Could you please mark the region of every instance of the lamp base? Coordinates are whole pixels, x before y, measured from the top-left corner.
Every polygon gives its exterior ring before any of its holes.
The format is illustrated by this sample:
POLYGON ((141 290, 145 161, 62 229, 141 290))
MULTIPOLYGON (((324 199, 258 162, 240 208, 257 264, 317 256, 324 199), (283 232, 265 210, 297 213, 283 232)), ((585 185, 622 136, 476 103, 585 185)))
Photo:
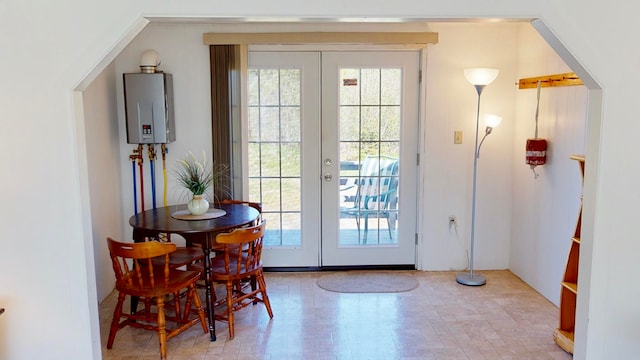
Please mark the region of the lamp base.
POLYGON ((486 284, 486 279, 483 275, 467 273, 459 273, 456 277, 456 281, 459 283, 463 285, 472 286, 481 286, 486 284))

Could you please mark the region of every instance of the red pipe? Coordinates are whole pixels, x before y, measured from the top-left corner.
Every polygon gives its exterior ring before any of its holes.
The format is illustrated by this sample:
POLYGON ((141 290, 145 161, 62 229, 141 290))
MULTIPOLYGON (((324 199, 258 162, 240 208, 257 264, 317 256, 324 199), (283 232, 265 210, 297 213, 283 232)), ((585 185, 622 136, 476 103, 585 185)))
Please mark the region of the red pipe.
POLYGON ((137 207, 137 200, 136 179, 136 174, 135 163, 137 156, 136 157, 135 152, 134 150, 134 155, 130 155, 130 159, 132 167, 132 174, 133 180, 132 184, 133 190, 133 198, 134 210, 134 214, 138 214, 137 207))
POLYGON ((143 172, 143 157, 142 155, 143 145, 139 145, 138 148, 138 163, 140 178, 140 189, 141 207, 141 211, 144 212, 145 210, 144 189, 143 172))

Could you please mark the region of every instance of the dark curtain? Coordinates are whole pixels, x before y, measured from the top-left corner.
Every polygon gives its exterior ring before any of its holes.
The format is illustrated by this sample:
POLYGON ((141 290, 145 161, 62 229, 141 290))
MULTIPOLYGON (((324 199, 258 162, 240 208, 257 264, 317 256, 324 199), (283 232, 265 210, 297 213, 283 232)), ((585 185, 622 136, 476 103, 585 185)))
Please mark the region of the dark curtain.
POLYGON ((233 131, 234 117, 238 116, 237 110, 240 97, 239 68, 239 50, 237 45, 210 45, 210 52, 211 99, 212 149, 214 167, 225 168, 223 174, 214 186, 214 194, 216 201, 233 198, 236 192, 234 188, 233 139, 233 131))

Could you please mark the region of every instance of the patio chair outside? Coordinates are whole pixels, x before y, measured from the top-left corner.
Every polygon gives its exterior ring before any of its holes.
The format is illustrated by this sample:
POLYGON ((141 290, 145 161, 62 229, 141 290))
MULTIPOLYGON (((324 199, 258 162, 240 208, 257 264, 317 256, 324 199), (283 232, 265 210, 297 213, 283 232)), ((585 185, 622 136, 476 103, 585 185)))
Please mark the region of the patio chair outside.
POLYGON ((347 183, 341 190, 345 206, 340 208, 341 217, 355 217, 359 233, 361 219, 364 220, 364 229, 363 244, 367 242, 369 217, 387 219, 389 236, 391 239, 397 218, 397 214, 399 163, 398 159, 387 156, 367 156, 360 167, 358 177, 354 178, 351 184, 347 183))

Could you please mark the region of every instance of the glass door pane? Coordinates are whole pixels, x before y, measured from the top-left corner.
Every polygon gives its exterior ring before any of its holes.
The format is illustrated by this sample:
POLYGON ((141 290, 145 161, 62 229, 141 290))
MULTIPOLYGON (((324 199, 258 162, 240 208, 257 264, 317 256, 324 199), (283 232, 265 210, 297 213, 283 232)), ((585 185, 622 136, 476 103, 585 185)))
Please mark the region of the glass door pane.
POLYGON ((266 266, 318 266, 319 220, 318 205, 320 201, 317 189, 319 185, 319 170, 306 164, 301 160, 319 162, 319 114, 318 108, 319 53, 303 53, 251 52, 249 58, 247 95, 248 101, 248 139, 247 143, 248 165, 248 185, 249 201, 263 203, 263 218, 267 220, 264 261, 266 266))
POLYGON ((301 208, 300 185, 301 179, 300 166, 301 160, 300 107, 300 91, 301 73, 300 69, 259 69, 255 68, 248 71, 249 84, 248 91, 249 105, 249 137, 248 141, 249 171, 249 200, 263 204, 263 215, 269 225, 265 238, 265 246, 301 246, 301 208))
POLYGON ((340 68, 339 124, 340 190, 338 195, 340 203, 340 246, 384 244, 397 244, 398 195, 400 142, 400 99, 402 79, 401 69, 397 68, 340 68))

